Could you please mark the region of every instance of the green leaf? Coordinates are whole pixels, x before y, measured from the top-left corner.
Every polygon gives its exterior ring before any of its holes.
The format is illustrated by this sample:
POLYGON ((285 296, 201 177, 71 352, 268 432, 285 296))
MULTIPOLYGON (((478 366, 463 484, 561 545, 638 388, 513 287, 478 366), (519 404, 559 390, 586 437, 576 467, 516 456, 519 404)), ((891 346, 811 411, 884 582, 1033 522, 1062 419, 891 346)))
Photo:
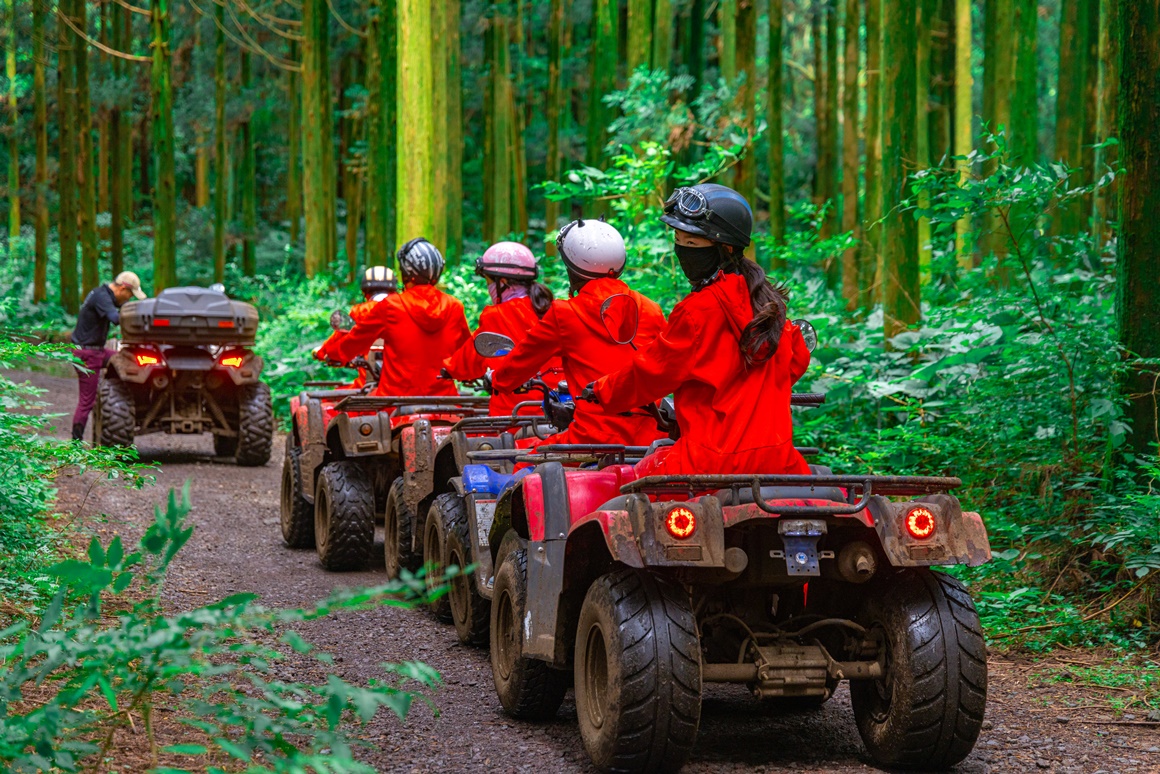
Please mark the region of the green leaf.
POLYGON ((208 752, 208 748, 200 744, 175 744, 162 748, 163 752, 180 755, 203 755, 208 752))

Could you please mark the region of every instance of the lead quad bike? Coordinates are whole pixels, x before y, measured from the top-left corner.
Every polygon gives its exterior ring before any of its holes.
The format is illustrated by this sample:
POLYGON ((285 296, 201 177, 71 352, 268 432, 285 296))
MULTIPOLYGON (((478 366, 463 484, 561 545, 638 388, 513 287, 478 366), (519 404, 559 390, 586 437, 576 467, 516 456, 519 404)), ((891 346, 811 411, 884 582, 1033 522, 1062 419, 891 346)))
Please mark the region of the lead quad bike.
POLYGON ((138 435, 212 433, 216 455, 233 458, 241 466, 261 466, 269 461, 272 446, 273 412, 269 387, 260 380, 264 361, 252 351, 258 324, 258 313, 251 304, 230 300, 220 288, 178 287, 163 289, 156 298, 127 302, 121 309, 122 342, 103 372, 95 408, 93 442, 103 446, 131 446, 138 435))
MULTIPOLYGON (((284 541, 292 548, 315 548, 323 567, 334 572, 365 568, 373 549, 376 520, 383 520, 389 535, 397 522, 413 523, 412 513, 424 511, 432 489, 434 449, 460 418, 486 412, 487 397, 468 396, 420 396, 386 397, 369 394, 379 380, 378 356, 372 349, 372 359, 357 358, 348 365, 365 369, 370 377, 362 389, 306 390, 291 400, 292 428, 287 438, 281 484, 281 525, 284 541)), ((421 555, 421 545, 408 533, 402 557, 387 539, 387 572, 397 575, 400 564, 409 564, 413 555, 421 555)), ((339 312, 331 318, 336 331, 349 328, 349 320, 339 312)))

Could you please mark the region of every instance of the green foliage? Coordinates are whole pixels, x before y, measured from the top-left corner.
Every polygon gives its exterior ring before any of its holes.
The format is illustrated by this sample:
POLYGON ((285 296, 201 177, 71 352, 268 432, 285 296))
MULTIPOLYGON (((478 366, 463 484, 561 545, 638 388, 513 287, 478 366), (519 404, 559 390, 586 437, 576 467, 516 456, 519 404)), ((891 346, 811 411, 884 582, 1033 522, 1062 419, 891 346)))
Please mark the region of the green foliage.
POLYGON ((158 706, 174 707, 180 720, 194 730, 191 743, 169 746, 164 751, 169 758, 200 758, 211 750, 250 771, 301 772, 369 772, 374 770, 354 760, 352 730, 368 723, 382 707, 404 719, 417 693, 438 686, 439 675, 421 663, 385 665, 383 677, 358 686, 331 675, 323 685, 286 682, 273 677, 275 663, 309 657, 328 666, 330 660, 287 626, 344 611, 361 610, 383 604, 404 605, 402 597, 423 587, 412 578, 371 589, 343 589, 308 609, 272 611, 258 605, 253 594, 238 594, 200 608, 171 615, 161 613, 160 586, 172 561, 194 531, 184 521, 189 510, 188 487, 179 500, 171 491, 166 510, 157 509, 156 518, 133 551, 127 551, 118 536, 106 547, 93 538, 86 560, 68 559, 50 570, 62 585, 35 625, 23 620, 0 632, 0 761, 11 771, 83 771, 111 752, 117 730, 129 727, 134 713, 144 718, 145 732, 153 744, 153 711, 158 706), (26 700, 35 687, 38 700, 26 700))

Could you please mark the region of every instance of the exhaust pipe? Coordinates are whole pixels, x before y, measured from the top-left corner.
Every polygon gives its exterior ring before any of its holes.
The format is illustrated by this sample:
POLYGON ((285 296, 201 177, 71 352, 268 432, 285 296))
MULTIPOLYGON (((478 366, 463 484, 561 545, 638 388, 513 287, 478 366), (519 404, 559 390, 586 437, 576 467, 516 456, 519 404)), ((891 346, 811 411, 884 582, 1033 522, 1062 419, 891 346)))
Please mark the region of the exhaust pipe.
POLYGON ((878 565, 878 559, 873 547, 862 541, 856 541, 846 545, 840 550, 837 561, 839 573, 844 580, 853 583, 863 583, 868 581, 875 575, 878 565))

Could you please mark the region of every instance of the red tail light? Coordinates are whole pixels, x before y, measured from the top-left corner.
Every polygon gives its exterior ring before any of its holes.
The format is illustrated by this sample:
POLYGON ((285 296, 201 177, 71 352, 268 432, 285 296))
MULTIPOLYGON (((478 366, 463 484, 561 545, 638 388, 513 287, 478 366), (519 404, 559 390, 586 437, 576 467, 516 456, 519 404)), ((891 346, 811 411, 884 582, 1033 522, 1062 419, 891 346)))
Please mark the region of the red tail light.
POLYGON ((135 358, 138 365, 143 367, 145 366, 158 365, 161 361, 159 356, 141 352, 135 354, 135 358))
POLYGON ((936 526, 935 516, 931 510, 925 507, 920 506, 911 509, 906 518, 906 530, 913 537, 919 540, 929 538, 935 532, 936 526))
POLYGON ((665 519, 666 530, 675 538, 683 540, 691 536, 696 528, 696 517, 693 511, 686 507, 679 506, 669 511, 665 519))
POLYGON ((231 320, 222 320, 217 322, 217 326, 220 328, 235 328, 235 323, 231 320))
POLYGON ((223 366, 235 368, 241 367, 243 360, 243 356, 239 355, 230 355, 222 358, 220 362, 223 366))
POLYGON ((170 324, 170 320, 161 318, 157 318, 153 320, 152 325, 155 327, 168 327, 170 324))

